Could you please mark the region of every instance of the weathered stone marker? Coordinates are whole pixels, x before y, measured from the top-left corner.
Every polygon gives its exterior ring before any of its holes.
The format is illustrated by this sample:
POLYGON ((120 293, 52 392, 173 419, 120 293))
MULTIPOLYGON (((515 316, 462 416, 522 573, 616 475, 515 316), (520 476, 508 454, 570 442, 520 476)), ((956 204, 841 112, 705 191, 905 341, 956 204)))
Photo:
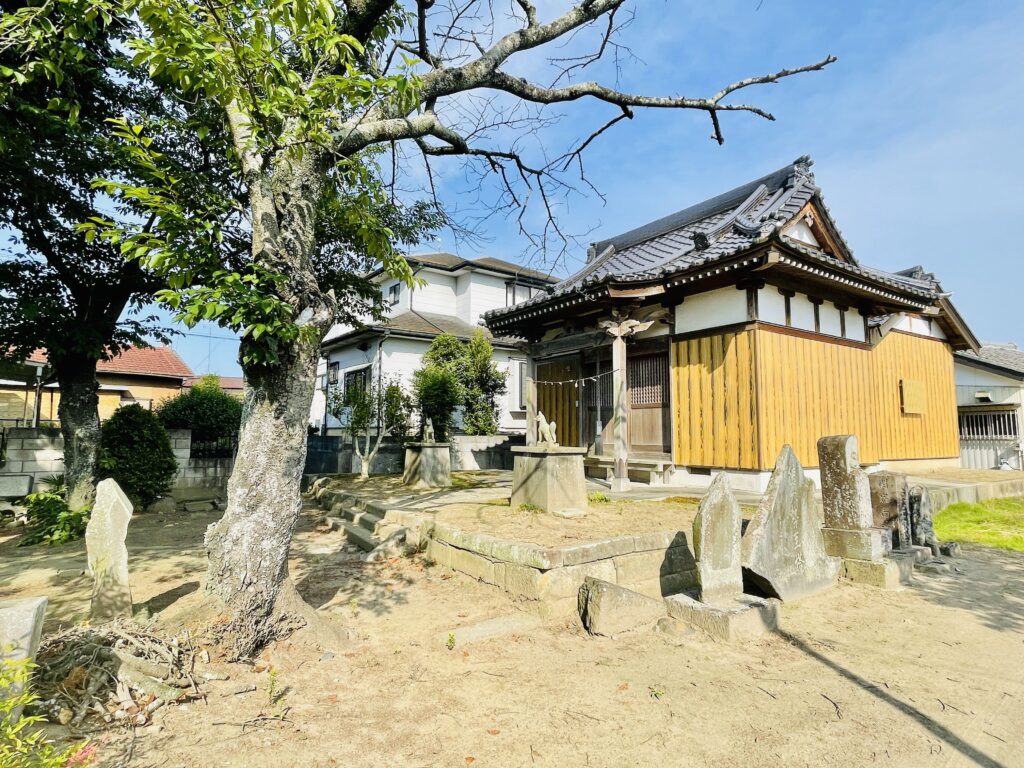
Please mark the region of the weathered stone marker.
POLYGON ((823 536, 827 555, 844 558, 840 574, 848 580, 885 588, 897 588, 909 579, 908 570, 888 556, 892 549, 892 532, 887 528, 875 527, 871 502, 871 482, 867 473, 860 467, 857 438, 853 434, 822 437, 817 444, 821 481, 824 518, 823 536))
POLYGON ((858 530, 869 528, 873 526, 870 483, 867 473, 860 467, 857 437, 853 435, 826 436, 818 440, 817 449, 819 460, 825 527, 837 529, 858 530))
POLYGON ((128 527, 132 516, 133 506, 115 481, 109 477, 97 484, 96 499, 86 531, 86 543, 89 569, 94 579, 90 618, 95 621, 104 621, 120 617, 132 617, 132 598, 129 584, 128 555, 125 543, 128 527))
POLYGON ((894 472, 880 471, 869 474, 869 481, 873 514, 873 522, 876 527, 887 528, 894 533, 894 546, 905 548, 911 546, 911 529, 909 509, 909 490, 906 475, 894 472))
POLYGON ((698 587, 686 594, 668 596, 664 601, 669 616, 721 640, 730 641, 749 639, 776 628, 778 621, 778 600, 743 594, 742 551, 742 512, 724 474, 719 473, 701 501, 693 526, 693 543, 697 569, 698 587))
POLYGON ((693 542, 699 586, 699 599, 703 602, 714 602, 734 598, 743 592, 741 552, 741 539, 742 517, 740 506, 732 492, 724 473, 719 473, 700 503, 698 513, 693 522, 693 542))
MULTIPOLYGON (((0 660, 11 661, 33 660, 39 645, 48 598, 39 597, 0 602, 0 660)), ((16 683, 9 688, 0 692, 0 697, 17 696, 23 688, 23 683, 16 683)), ((16 723, 22 712, 18 709, 12 712, 11 724, 16 723)))
POLYGON ((940 543, 935 534, 933 523, 933 514, 931 496, 927 489, 921 486, 916 486, 911 491, 909 497, 909 509, 911 524, 911 536, 913 545, 928 547, 932 550, 932 555, 940 555, 940 543))
POLYGON ((765 493, 742 538, 742 564, 750 580, 767 594, 787 601, 809 595, 833 585, 837 578, 841 560, 826 555, 822 531, 822 515, 815 502, 815 485, 805 475, 802 467, 789 445, 782 449, 765 493))

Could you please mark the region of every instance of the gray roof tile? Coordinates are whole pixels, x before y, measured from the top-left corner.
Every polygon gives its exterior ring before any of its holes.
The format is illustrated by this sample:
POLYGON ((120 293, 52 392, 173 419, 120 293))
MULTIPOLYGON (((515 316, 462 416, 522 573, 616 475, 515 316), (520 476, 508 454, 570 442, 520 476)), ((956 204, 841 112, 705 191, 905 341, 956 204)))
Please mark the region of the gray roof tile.
POLYGON ((1003 344, 988 343, 982 345, 976 353, 972 351, 957 351, 957 356, 965 359, 983 362, 1024 375, 1024 350, 1021 350, 1013 343, 1003 344))

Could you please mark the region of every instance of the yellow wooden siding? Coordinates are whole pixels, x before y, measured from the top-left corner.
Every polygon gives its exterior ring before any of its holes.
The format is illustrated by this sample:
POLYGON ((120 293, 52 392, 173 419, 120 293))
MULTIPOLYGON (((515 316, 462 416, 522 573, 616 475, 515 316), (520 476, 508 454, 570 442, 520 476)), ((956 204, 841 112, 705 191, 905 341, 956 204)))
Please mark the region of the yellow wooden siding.
POLYGON ((537 407, 539 412, 544 414, 545 418, 556 423, 556 439, 563 446, 580 446, 578 399, 581 391, 572 383, 560 384, 550 382, 575 382, 578 377, 576 364, 571 362, 552 362, 537 364, 537 407))
POLYGON ((672 353, 672 383, 675 407, 673 451, 673 462, 682 465, 734 467, 753 467, 757 459, 757 425, 754 411, 755 401, 751 395, 755 388, 751 333, 744 331, 674 343, 672 353))
POLYGON ((673 344, 674 430, 673 460, 678 464, 746 469, 771 469, 782 446, 789 443, 805 466, 817 466, 816 444, 819 437, 832 434, 857 434, 862 462, 957 457, 959 449, 952 353, 942 341, 894 332, 873 348, 856 347, 759 328, 678 342, 673 344), (901 409, 900 380, 921 381, 923 414, 904 414, 901 409))

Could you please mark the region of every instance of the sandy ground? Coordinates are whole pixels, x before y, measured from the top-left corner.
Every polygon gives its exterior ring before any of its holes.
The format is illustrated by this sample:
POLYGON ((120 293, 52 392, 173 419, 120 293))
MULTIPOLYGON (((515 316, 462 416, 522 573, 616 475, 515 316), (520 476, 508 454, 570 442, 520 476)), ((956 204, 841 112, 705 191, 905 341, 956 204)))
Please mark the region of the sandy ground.
MULTIPOLYGON (((297 534, 291 570, 302 593, 326 615, 348 623, 359 635, 348 646, 315 650, 286 640, 267 651, 279 699, 269 703, 271 672, 260 665, 213 663, 231 679, 207 684, 207 700, 165 709, 154 727, 97 736, 104 766, 468 766, 1024 766, 1024 555, 966 547, 957 575, 920 578, 914 587, 893 593, 846 585, 783 608, 782 632, 745 645, 721 645, 690 631, 671 636, 649 633, 613 640, 589 638, 575 623, 532 624, 498 591, 412 558, 370 565, 345 549, 338 533, 316 534, 310 511, 297 534), (469 639, 482 622, 504 617, 516 631, 477 641, 469 639), (262 715, 283 713, 287 719, 246 723, 262 715)), ((170 625, 199 599, 203 568, 201 537, 210 514, 169 518, 137 517, 130 533, 134 595, 170 625)), ((0 544, 0 597, 46 593, 54 602, 49 626, 83 615, 90 585, 65 569, 84 567, 82 548, 14 550, 10 541, 0 544)))

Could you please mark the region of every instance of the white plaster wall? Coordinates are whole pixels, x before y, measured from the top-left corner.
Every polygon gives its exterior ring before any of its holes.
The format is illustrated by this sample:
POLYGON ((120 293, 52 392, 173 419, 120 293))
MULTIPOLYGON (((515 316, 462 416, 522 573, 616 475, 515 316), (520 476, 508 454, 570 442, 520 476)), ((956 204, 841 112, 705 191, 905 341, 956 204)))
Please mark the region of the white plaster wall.
POLYGON ((995 386, 1024 388, 1024 384, 1020 380, 1008 377, 956 362, 955 367, 955 384, 962 386, 997 387, 995 386))
POLYGON ((460 318, 471 324, 476 325, 480 323, 481 316, 486 312, 493 309, 506 307, 506 280, 500 277, 476 272, 472 272, 459 279, 465 279, 469 287, 468 313, 464 315, 460 313, 460 318))
POLYGON ((782 325, 786 325, 785 299, 774 286, 766 286, 758 290, 758 321, 782 325))
POLYGON ((454 311, 445 314, 454 314, 466 322, 472 323, 472 310, 471 306, 472 300, 472 273, 466 273, 456 277, 455 287, 456 297, 456 301, 454 311))
POLYGON ((684 301, 675 307, 675 332, 683 333, 737 323, 745 322, 747 318, 746 292, 731 286, 686 297, 684 301))
POLYGON ((790 299, 791 311, 791 323, 792 327, 804 330, 815 331, 815 317, 814 306, 806 296, 802 294, 796 294, 790 299))
POLYGON ((802 220, 792 225, 784 231, 784 234, 794 239, 812 246, 818 247, 818 242, 813 233, 806 223, 802 220))
POLYGON ((427 271, 422 271, 418 276, 428 280, 425 285, 414 288, 411 292, 411 307, 414 311, 438 314, 454 315, 456 311, 456 278, 427 271))
POLYGON ((513 363, 521 360, 525 361, 526 357, 522 353, 506 350, 497 349, 494 353, 494 360, 499 368, 507 373, 506 382, 507 390, 505 395, 498 400, 498 419, 499 429, 504 432, 525 432, 526 426, 526 412, 518 408, 518 366, 513 363))
POLYGON ((941 339, 947 338, 937 323, 928 319, 912 315, 903 314, 893 327, 894 330, 899 330, 919 335, 928 336, 941 339))
MULTIPOLYGON (((841 336, 842 327, 841 324, 841 313, 832 302, 823 302, 819 309, 820 333, 833 336, 841 336)), ((849 313, 846 318, 849 320, 849 313)), ((858 321, 861 319, 857 316, 858 321)), ((849 323, 847 327, 849 331, 849 323)))
POLYGON ((865 324, 864 317, 858 312, 854 310, 849 310, 846 314, 846 338, 855 341, 866 342, 865 324))

